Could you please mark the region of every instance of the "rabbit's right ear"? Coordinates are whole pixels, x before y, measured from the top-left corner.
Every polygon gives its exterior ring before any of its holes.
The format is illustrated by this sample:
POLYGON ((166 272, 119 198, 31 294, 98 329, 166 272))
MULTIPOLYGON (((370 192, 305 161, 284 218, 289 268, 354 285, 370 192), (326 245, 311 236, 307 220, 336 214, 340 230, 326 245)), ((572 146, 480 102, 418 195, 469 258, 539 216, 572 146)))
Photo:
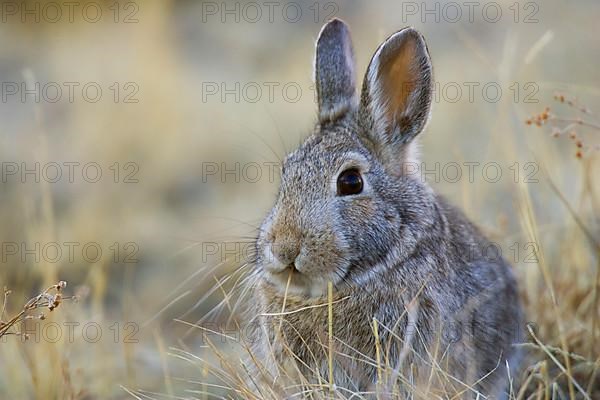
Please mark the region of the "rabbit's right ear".
POLYGON ((389 37, 376 51, 369 65, 363 84, 358 121, 363 131, 374 145, 378 154, 386 164, 401 162, 409 144, 424 128, 429 116, 432 93, 432 67, 424 39, 414 28, 406 28, 389 37))
POLYGON ((314 72, 319 111, 319 122, 323 124, 333 122, 342 117, 350 110, 355 108, 358 102, 356 97, 355 80, 355 63, 349 29, 345 23, 338 19, 333 19, 322 28, 317 41, 314 72))

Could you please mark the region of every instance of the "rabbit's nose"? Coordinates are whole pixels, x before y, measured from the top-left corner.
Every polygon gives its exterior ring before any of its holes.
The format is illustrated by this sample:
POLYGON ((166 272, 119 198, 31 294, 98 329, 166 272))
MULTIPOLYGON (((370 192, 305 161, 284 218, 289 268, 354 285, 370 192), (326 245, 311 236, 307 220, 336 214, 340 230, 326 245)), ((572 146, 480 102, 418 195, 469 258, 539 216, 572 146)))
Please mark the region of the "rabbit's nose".
POLYGON ((292 265, 300 253, 301 246, 300 241, 289 238, 290 239, 278 240, 273 242, 271 250, 277 264, 281 264, 284 268, 292 265))

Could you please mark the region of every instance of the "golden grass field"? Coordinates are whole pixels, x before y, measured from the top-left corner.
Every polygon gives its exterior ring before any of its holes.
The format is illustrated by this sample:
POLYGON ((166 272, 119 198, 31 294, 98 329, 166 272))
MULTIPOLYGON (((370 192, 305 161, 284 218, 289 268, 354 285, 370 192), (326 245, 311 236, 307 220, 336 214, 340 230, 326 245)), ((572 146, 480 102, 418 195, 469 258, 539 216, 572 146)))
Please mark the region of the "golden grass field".
MULTIPOLYGON (((242 267, 257 227, 275 199, 279 175, 269 176, 269 168, 309 134, 316 119, 311 70, 315 39, 327 16, 343 17, 352 29, 360 80, 375 47, 389 34, 409 24, 421 31, 428 41, 438 89, 431 120, 420 142, 429 182, 477 223, 515 267, 526 312, 536 335, 526 338, 529 357, 513 399, 600 399, 600 171, 599 2, 542 0, 532 2, 498 1, 503 18, 491 23, 482 16, 483 1, 470 22, 466 8, 459 19, 407 13, 406 2, 382 1, 291 2, 303 13, 295 23, 280 13, 289 2, 278 3, 271 22, 263 1, 259 19, 244 1, 227 3, 241 15, 220 15, 224 2, 156 1, 137 2, 76 2, 71 22, 65 5, 46 1, 2 2, 0 30, 0 73, 2 84, 0 151, 2 178, 0 189, 0 287, 6 287, 0 325, 0 399, 169 399, 262 398, 245 384, 238 364, 245 347, 229 307, 243 290, 242 267), (207 166, 260 165, 261 178, 207 175, 207 166), (65 288, 51 288, 46 296, 34 297, 61 281, 68 282, 65 288), (472 178, 466 165, 476 165, 472 178), (463 175, 456 179, 456 164, 463 175)), ((436 3, 441 13, 448 2, 436 3)))

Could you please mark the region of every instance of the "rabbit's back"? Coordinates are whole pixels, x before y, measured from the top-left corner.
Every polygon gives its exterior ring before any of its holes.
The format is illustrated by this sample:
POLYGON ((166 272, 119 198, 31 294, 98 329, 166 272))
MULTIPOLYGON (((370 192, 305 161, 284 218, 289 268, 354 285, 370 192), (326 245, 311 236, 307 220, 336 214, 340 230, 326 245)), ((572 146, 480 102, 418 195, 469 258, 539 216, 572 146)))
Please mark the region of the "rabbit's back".
POLYGON ((516 280, 511 265, 503 258, 498 244, 490 242, 466 217, 462 212, 448 203, 443 197, 438 195, 437 202, 443 214, 447 229, 444 245, 444 255, 450 271, 442 275, 437 275, 438 284, 431 287, 431 295, 441 312, 442 318, 449 325, 442 333, 450 338, 449 350, 455 347, 453 356, 458 364, 464 366, 467 379, 472 382, 486 377, 479 386, 488 389, 483 392, 488 393, 504 389, 509 373, 514 374, 518 368, 521 353, 515 345, 523 340, 523 318, 516 280), (511 371, 507 371, 505 360, 509 360, 511 371))

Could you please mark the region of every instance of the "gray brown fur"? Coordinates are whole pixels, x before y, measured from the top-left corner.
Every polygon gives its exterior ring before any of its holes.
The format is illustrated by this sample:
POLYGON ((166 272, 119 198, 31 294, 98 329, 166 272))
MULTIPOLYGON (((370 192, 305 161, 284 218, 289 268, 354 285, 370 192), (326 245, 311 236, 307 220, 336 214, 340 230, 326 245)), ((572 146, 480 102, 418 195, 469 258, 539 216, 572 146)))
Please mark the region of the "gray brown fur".
MULTIPOLYGON (((382 362, 416 385, 430 382, 430 365, 435 358, 439 368, 454 376, 435 380, 431 391, 464 392, 463 397, 475 398, 477 391, 491 399, 506 396, 508 362, 513 373, 518 367, 518 350, 512 345, 520 338, 522 317, 516 282, 509 264, 490 249, 490 243, 472 223, 416 176, 406 174, 402 164, 414 160, 414 137, 424 129, 430 111, 432 68, 423 36, 409 27, 394 34, 379 47, 369 65, 359 101, 355 96, 353 57, 348 30, 344 23, 335 19, 325 26, 317 43, 316 78, 320 118, 314 133, 284 161, 280 190, 274 206, 262 225, 256 243, 257 261, 253 276, 258 281, 247 319, 260 322, 254 347, 266 380, 280 382, 282 387, 300 383, 302 375, 308 384, 328 380, 328 324, 327 281, 334 284, 333 320, 335 385, 352 391, 368 392, 384 386, 373 363, 377 353, 372 319, 378 320, 382 362), (339 172, 349 167, 359 168, 366 183, 362 194, 336 197, 335 184, 339 172), (393 94, 399 83, 407 82, 407 94, 393 94), (288 290, 289 265, 296 266, 288 290), (411 335, 407 326, 412 316, 416 326, 411 335), (282 311, 285 296, 285 316, 264 316, 282 311)), ((408 394, 410 385, 400 379, 400 390, 408 394)), ((286 396, 299 389, 285 391, 286 396)))

